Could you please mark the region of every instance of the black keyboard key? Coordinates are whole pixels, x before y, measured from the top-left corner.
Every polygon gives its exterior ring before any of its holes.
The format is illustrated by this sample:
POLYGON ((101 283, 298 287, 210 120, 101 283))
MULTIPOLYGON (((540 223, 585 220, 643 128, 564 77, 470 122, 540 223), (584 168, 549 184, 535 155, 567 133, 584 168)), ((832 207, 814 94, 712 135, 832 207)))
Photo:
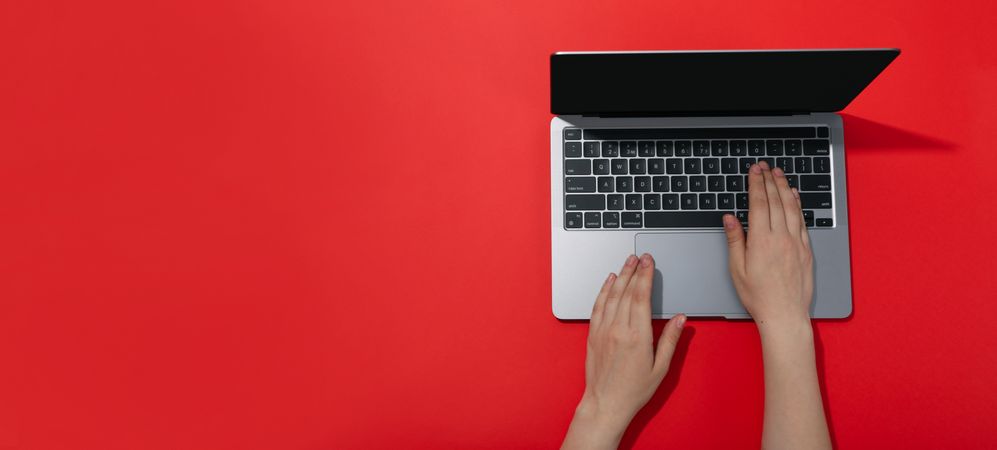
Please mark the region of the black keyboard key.
POLYGON ((613 194, 607 196, 608 204, 606 209, 613 210, 624 210, 624 196, 620 194, 613 194))
POLYGON ((736 217, 739 222, 744 226, 748 226, 748 211, 737 211, 736 213, 736 217))
POLYGON ((627 174, 628 167, 627 160, 623 159, 613 159, 611 162, 611 168, 612 174, 617 175, 623 175, 627 174))
POLYGON ((653 141, 639 141, 638 144, 638 156, 647 158, 655 156, 655 145, 653 141))
POLYGON ((776 166, 782 169, 785 174, 793 173, 793 158, 787 158, 781 157, 776 159, 776 166))
POLYGON ((831 191, 831 175, 802 175, 800 182, 800 190, 805 191, 831 191))
POLYGON ((645 228, 719 228, 723 226, 722 218, 725 213, 721 211, 698 211, 694 212, 653 212, 645 213, 645 228))
POLYGON ((652 188, 652 184, 651 177, 646 176, 634 177, 634 192, 651 192, 652 188))
POLYGON ((567 160, 564 162, 565 172, 566 175, 591 175, 591 161, 586 159, 579 160, 567 160))
POLYGON ((675 156, 686 157, 692 155, 692 145, 691 141, 675 141, 675 156))
POLYGON ((702 169, 704 174, 715 174, 720 173, 720 160, 717 158, 706 158, 702 160, 702 169))
POLYGON ((711 150, 712 156, 728 156, 728 141, 711 141, 711 150))
POLYGON ((610 161, 607 159, 597 159, 593 161, 593 171, 592 169, 594 175, 606 175, 610 174, 610 161))
POLYGON ((638 153, 637 152, 637 143, 634 141, 621 141, 620 144, 620 155, 623 157, 636 157, 638 153))
POLYGON ((733 140, 729 142, 729 152, 730 156, 747 156, 747 144, 745 140, 733 140))
POLYGON ((830 159, 827 157, 813 157, 814 172, 819 173, 830 173, 831 170, 830 165, 830 159))
POLYGON ((709 176, 707 180, 707 187, 709 192, 723 192, 725 187, 725 181, 724 176, 717 175, 715 176, 709 176))
POLYGON ((800 192, 800 197, 802 208, 809 209, 827 209, 832 207, 832 195, 829 193, 812 193, 800 192))
POLYGON ((796 156, 802 154, 802 140, 786 140, 784 147, 786 156, 796 156))
POLYGON ((705 192, 707 189, 705 176, 690 176, 689 180, 690 192, 705 192))
POLYGON ((818 127, 816 132, 818 138, 828 138, 829 136, 829 127, 818 127))
POLYGON ((816 220, 816 226, 819 227, 832 227, 833 225, 833 219, 831 218, 820 218, 816 220))
POLYGON ((566 177, 565 182, 565 191, 572 193, 587 193, 596 192, 596 177, 566 177))
POLYGON ((745 177, 740 175, 733 175, 729 176, 726 176, 726 190, 729 192, 738 192, 745 191, 746 189, 744 182, 745 177))
POLYGON ((630 174, 641 175, 646 173, 646 160, 637 158, 629 160, 629 166, 630 174))
POLYGON ((684 161, 684 172, 687 174, 697 174, 701 173, 701 160, 698 158, 685 158, 684 161))
POLYGON ((569 158, 580 157, 582 156, 582 146, 581 142, 564 142, 564 156, 569 158))
POLYGON ((583 145, 583 152, 585 157, 590 158, 595 158, 600 156, 600 148, 598 142, 585 142, 583 145))
POLYGON ((682 159, 678 158, 670 158, 665 160, 666 173, 671 174, 682 174, 682 159))
POLYGON ((764 156, 765 152, 765 141, 761 140, 748 140, 748 155, 753 156, 764 156))
POLYGON ((810 210, 802 210, 805 226, 810 227, 814 227, 815 225, 814 215, 814 211, 810 210))
POLYGON ((565 210, 602 210, 606 209, 606 196, 602 194, 567 194, 565 197, 565 210))
POLYGON ((811 157, 798 157, 794 159, 794 167, 796 173, 812 173, 811 157))
POLYGON ((602 212, 603 224, 603 228, 619 228, 620 224, 620 213, 616 212, 602 212))
POLYGON ((698 194, 681 194, 681 209, 686 210, 695 209, 698 205, 698 194))
POLYGON ((665 174, 665 166, 664 159, 657 158, 647 160, 647 173, 652 174, 665 174))
POLYGON ((789 187, 799 189, 798 175, 788 175, 786 176, 789 187))
POLYGON ((829 141, 822 139, 809 139, 803 141, 803 151, 804 155, 811 155, 824 156, 829 155, 829 141))
POLYGON ((663 210, 678 210, 680 205, 679 194, 662 194, 662 198, 661 202, 663 210))
POLYGON ((563 138, 566 140, 581 140, 582 134, 580 129, 574 128, 565 128, 563 131, 563 138))
POLYGON ((602 157, 619 157, 619 146, 618 142, 610 142, 602 142, 602 157))
POLYGON ((642 213, 638 212, 623 212, 622 215, 622 228, 642 228, 642 213))
POLYGON ((768 156, 783 156, 783 140, 766 140, 766 151, 768 156))
POLYGON ((740 210, 747 210, 749 207, 748 194, 744 193, 737 193, 736 196, 736 208, 740 210))
POLYGON ((723 210, 731 210, 735 209, 734 194, 730 193, 722 193, 717 195, 717 208, 723 210))
POLYGON ((703 156, 709 156, 710 152, 710 145, 709 141, 693 141, 693 155, 702 157, 703 156))
POLYGON ((632 177, 616 177, 616 191, 619 192, 624 192, 624 193, 633 191, 633 181, 632 177))
POLYGON ((585 212, 584 215, 584 228, 601 228, 601 216, 600 212, 585 212))
POLYGON ((665 176, 656 176, 652 178, 652 192, 669 192, 669 177, 665 176))
POLYGON ((756 163, 756 158, 739 158, 738 162, 739 166, 739 172, 742 174, 748 174, 751 166, 756 163))
POLYGON ((603 177, 598 177, 597 186, 598 192, 603 193, 610 193, 614 192, 615 184, 614 178, 610 176, 603 177))
POLYGON ((656 141, 656 156, 661 157, 668 157, 673 156, 673 141, 656 141))
POLYGON ((686 176, 671 176, 671 192, 686 192, 688 189, 688 180, 686 176))
POLYGON ((641 194, 627 194, 625 197, 625 206, 627 210, 642 210, 642 198, 641 194))
POLYGON ((699 209, 716 209, 716 194, 708 193, 710 194, 699 194, 699 209))
POLYGON ((722 158, 720 165, 721 169, 721 173, 728 174, 734 174, 738 173, 738 162, 737 158, 722 158))
POLYGON ((660 209, 660 194, 644 194, 644 210, 656 210, 660 209))
POLYGON ((578 212, 565 212, 565 228, 580 228, 583 226, 583 222, 582 213, 578 212))

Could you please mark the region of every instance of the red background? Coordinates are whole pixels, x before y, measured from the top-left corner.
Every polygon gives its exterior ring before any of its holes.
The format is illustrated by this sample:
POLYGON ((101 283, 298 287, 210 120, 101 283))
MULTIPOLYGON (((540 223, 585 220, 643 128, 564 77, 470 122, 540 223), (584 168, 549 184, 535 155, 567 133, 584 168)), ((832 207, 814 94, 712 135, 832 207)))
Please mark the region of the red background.
MULTIPOLYGON (((393 1, 11 1, 0 2, 0 449, 534 448, 558 446, 582 389, 586 323, 561 323, 550 313, 548 54, 556 50, 901 47, 904 54, 846 110, 855 313, 849 320, 817 323, 819 363, 834 441, 841 448, 994 448, 997 444, 995 232, 997 80, 993 3, 984 1, 746 2, 393 1)), ((663 388, 629 431, 623 444, 639 448, 750 448, 759 445, 763 394, 759 343, 752 323, 696 320, 663 388)))

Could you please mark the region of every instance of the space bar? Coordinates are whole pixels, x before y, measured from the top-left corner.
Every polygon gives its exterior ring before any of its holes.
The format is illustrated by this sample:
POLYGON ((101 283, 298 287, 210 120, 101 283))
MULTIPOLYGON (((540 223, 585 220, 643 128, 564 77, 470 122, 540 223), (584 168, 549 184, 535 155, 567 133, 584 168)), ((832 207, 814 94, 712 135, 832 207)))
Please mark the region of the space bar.
POLYGON ((713 227, 721 228, 723 225, 722 218, 724 214, 730 212, 720 211, 698 211, 694 212, 644 212, 644 228, 690 228, 713 227))

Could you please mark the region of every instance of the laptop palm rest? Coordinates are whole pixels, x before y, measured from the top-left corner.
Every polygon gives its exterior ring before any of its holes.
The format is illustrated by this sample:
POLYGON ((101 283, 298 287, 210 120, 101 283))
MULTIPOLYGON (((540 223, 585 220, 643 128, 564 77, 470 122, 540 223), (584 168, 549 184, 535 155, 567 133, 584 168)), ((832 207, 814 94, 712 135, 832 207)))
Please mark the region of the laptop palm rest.
POLYGON ((652 311, 655 316, 664 315, 669 316, 680 313, 692 316, 746 317, 746 312, 741 305, 734 288, 728 270, 726 236, 721 232, 671 233, 642 233, 635 236, 635 254, 649 253, 654 257, 656 273, 652 293, 652 311))

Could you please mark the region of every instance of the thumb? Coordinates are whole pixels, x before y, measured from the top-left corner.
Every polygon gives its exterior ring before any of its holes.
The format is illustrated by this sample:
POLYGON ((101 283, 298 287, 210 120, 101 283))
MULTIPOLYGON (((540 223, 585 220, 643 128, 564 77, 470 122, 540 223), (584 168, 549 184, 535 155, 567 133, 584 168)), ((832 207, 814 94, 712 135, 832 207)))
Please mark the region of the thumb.
POLYGON ((740 272, 744 265, 745 243, 745 234, 743 228, 738 220, 731 214, 725 214, 723 217, 724 228, 728 243, 729 253, 729 264, 732 272, 740 272))
POLYGON ((686 321, 686 315, 679 314, 673 317, 666 325, 662 331, 658 344, 654 361, 653 372, 661 378, 663 378, 667 372, 686 321))

